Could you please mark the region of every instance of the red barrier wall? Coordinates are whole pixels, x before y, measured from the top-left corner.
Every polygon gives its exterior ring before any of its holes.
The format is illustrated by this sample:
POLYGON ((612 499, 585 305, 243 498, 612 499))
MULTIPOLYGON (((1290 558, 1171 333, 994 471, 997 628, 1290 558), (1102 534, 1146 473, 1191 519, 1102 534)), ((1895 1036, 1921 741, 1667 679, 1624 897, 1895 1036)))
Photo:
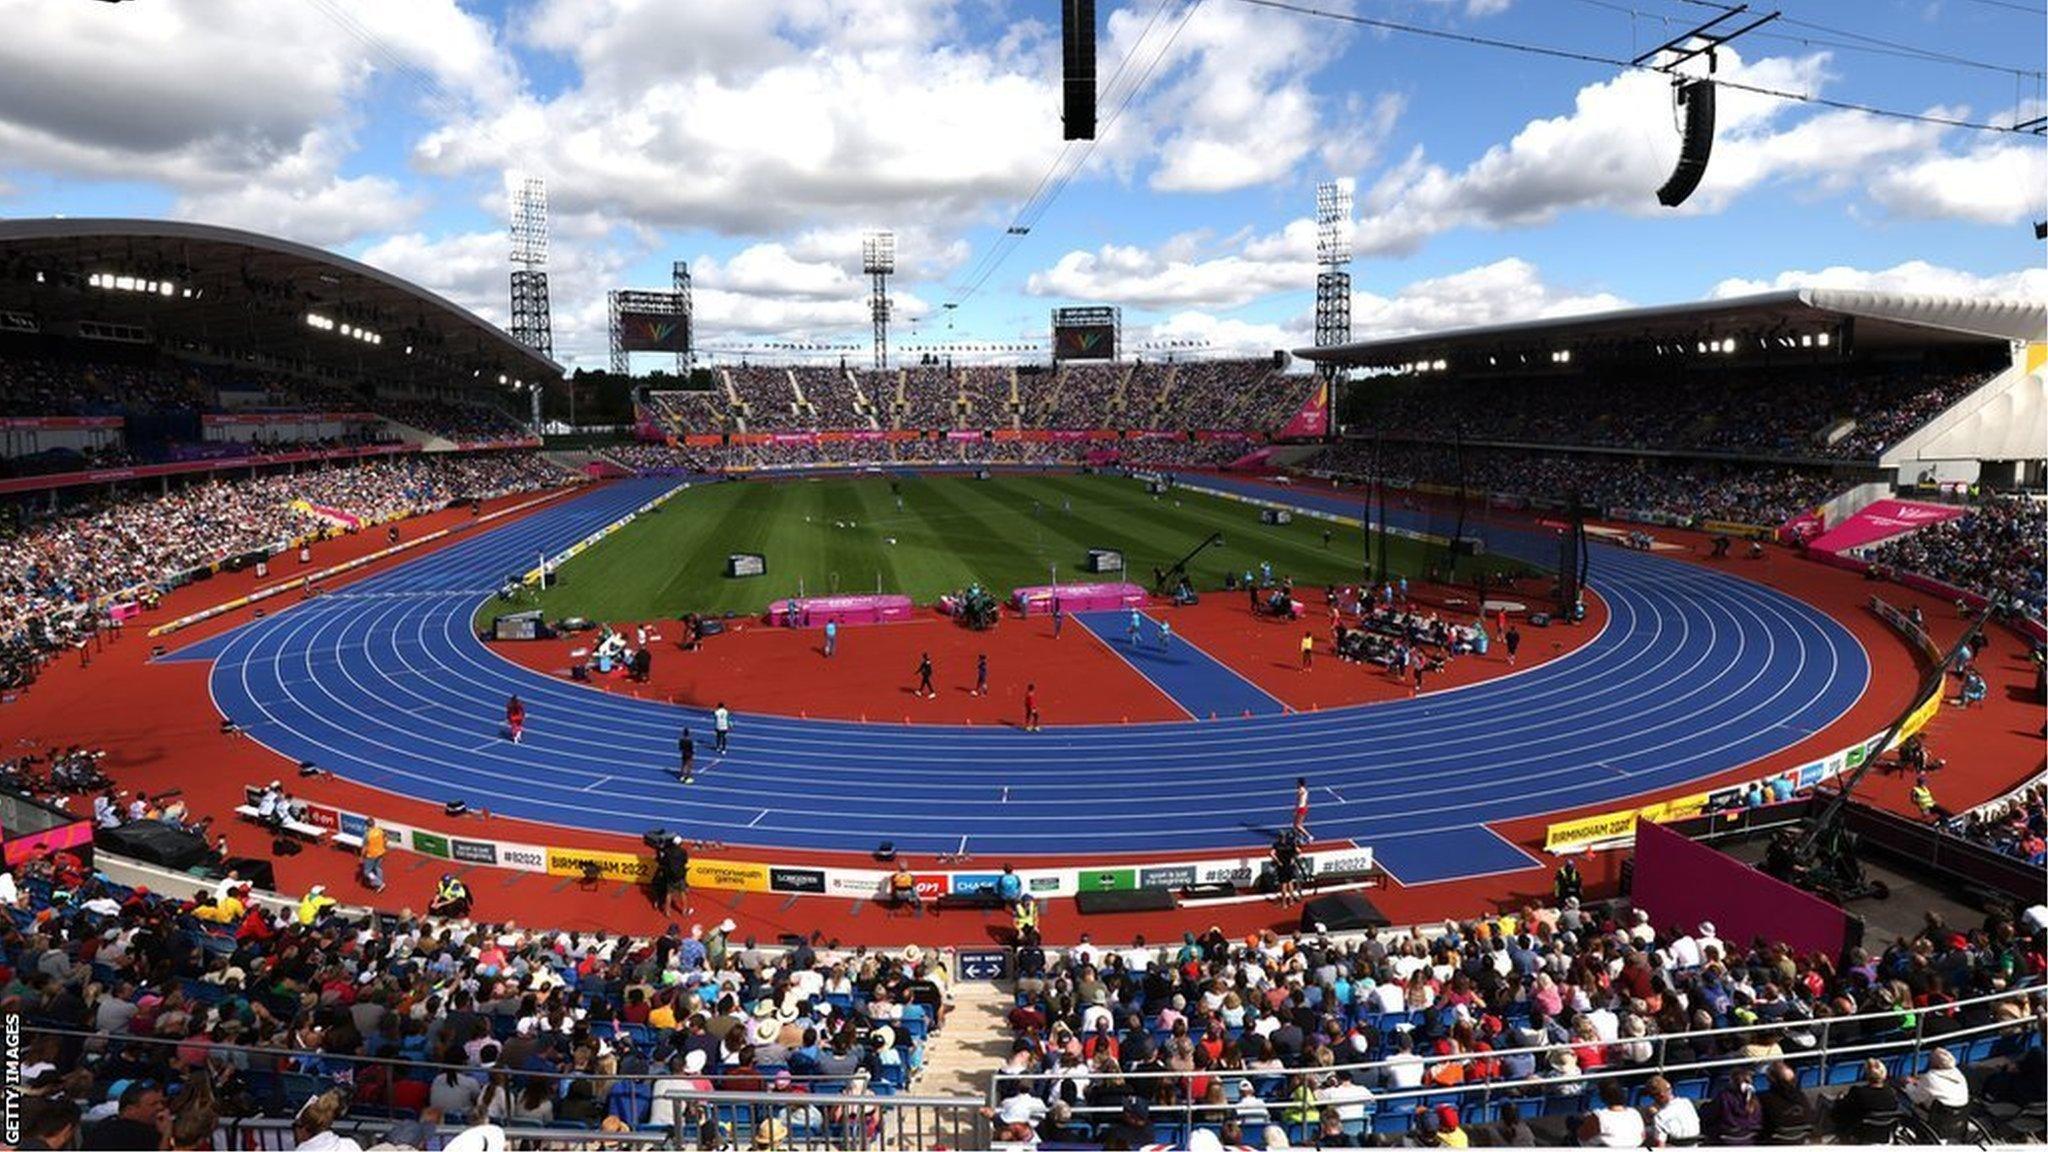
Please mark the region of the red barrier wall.
POLYGON ((1735 949, 1745 948, 1754 937, 1785 942, 1798 951, 1838 956, 1848 942, 1849 918, 1843 910, 1809 893, 1764 874, 1731 857, 1652 822, 1638 823, 1632 895, 1634 905, 1649 912, 1653 927, 1679 926, 1689 933, 1702 921, 1712 921, 1717 935, 1735 949))

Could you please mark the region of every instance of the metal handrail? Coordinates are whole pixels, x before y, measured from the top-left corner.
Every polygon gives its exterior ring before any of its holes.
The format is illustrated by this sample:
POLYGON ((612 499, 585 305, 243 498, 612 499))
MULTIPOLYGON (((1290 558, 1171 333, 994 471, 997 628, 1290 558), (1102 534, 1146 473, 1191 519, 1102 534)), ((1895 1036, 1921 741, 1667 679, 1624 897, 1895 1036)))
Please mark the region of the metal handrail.
MULTIPOLYGON (((643 1132, 611 1133, 585 1129, 504 1127, 507 1149, 573 1149, 666 1148, 676 1146, 671 1132, 643 1132)), ((261 1118, 225 1118, 219 1121, 214 1133, 213 1147, 251 1152, 289 1152, 299 1146, 291 1119, 261 1118)), ((399 1121, 362 1119, 345 1117, 332 1125, 334 1132, 359 1138, 357 1143, 366 1146, 399 1121)), ((430 1126, 444 1144, 451 1137, 470 1128, 465 1125, 438 1124, 430 1126)))
MULTIPOLYGON (((1710 1076, 1721 1070, 1744 1068, 1755 1070, 1780 1060, 1793 1067, 1815 1062, 1822 1068, 1880 1053, 1910 1051, 1917 1056, 1924 1047, 1947 1045, 1979 1036, 2041 1026, 2046 1018, 2038 1014, 2031 1020, 1993 1021, 1940 1034, 1931 1046, 1920 1029, 1914 1035, 1836 1049, 1831 1054, 1817 1050, 1786 1052, 1771 1057, 1723 1057, 1677 1065, 1641 1065, 1584 1072, 1570 1077, 1538 1076, 1371 1092, 1369 1097, 1353 1101, 1327 1101, 1316 1095, 1304 1103, 1291 1095, 1280 1099, 1258 1098, 1274 1114, 1309 1105, 1318 1111, 1356 1105, 1372 1108, 1391 1102, 1412 1101, 1419 1105, 1430 1098, 1476 1095, 1479 1106, 1491 1104, 1497 1095, 1513 1100, 1537 1100, 1575 1085, 1581 1093, 1603 1081, 1640 1079, 1654 1074, 1670 1079, 1689 1079, 1688 1072, 1710 1076)), ((1290 1079, 1334 1071, 1320 1067, 1289 1070, 1283 1073, 1215 1069, 1164 1074, 1179 1078, 1242 1079, 1281 1075, 1290 1079)), ((1181 1114, 1183 1124, 1192 1124, 1194 1112, 1215 1109, 1217 1105, 1191 1100, 1162 1105, 1150 1104, 1151 1110, 1181 1114)), ((1117 1106, 1071 1105, 1076 1116, 1116 1114, 1117 1106)), ((1220 1106, 1233 1114, 1242 1112, 1242 1097, 1220 1106)), ((1474 1053, 1449 1059, 1471 1060, 1474 1053)), ((997 1076, 999 1080, 1021 1078, 997 1076)))
MULTIPOLYGON (((208 1051, 283 1061, 321 1060, 342 1062, 354 1066, 388 1066, 416 1070, 430 1070, 437 1075, 446 1071, 472 1075, 501 1073, 517 1079, 542 1078, 563 1081, 650 1082, 676 1078, 677 1073, 665 1068, 644 1073, 539 1072, 490 1065, 456 1064, 401 1057, 337 1054, 264 1045, 208 1043, 208 1051)), ((108 1034, 100 1031, 54 1027, 24 1020, 22 1030, 25 1035, 51 1035, 115 1045, 146 1044, 175 1047, 188 1043, 189 1038, 108 1034)), ((798 1083, 844 1082, 850 1075, 806 1074, 791 1076, 798 1083)), ((696 1075, 715 1080, 730 1073, 708 1069, 696 1075)))
MULTIPOLYGON (((1841 1025, 1895 1022, 1909 1014, 1921 1021, 1929 1014, 1953 1014, 1974 1006, 2042 997, 2048 987, 2036 982, 1999 992, 1929 1008, 1908 1008, 1835 1017, 1818 1017, 1635 1037, 1523 1047, 1484 1054, 1414 1055, 1411 1059, 1366 1061, 1273 1071, 1231 1070, 1231 1077, 1294 1076, 1306 1073, 1333 1074, 1339 1071, 1379 1074, 1395 1064, 1428 1066, 1471 1061, 1483 1055, 1498 1057, 1509 1051, 1542 1056, 1555 1051, 1567 1051, 1592 1043, 1604 1048, 1644 1043, 1658 1047, 1657 1069, 1671 1067, 1662 1059, 1670 1043, 1701 1038, 1725 1039, 1756 1033, 1798 1033, 1818 1030, 1824 1038, 1841 1025)), ((1208 1078, 1226 1074, 1215 1070, 1181 1071, 1128 1071, 1118 1073, 1126 1079, 1150 1080, 1208 1078)), ((1055 1082, 1071 1078, 1064 1072, 997 1073, 996 1082, 1034 1081, 1055 1082)), ((1995 1023, 1999 1029, 2024 1026, 2024 1019, 1995 1023)), ((2027 1018, 2042 1019, 2045 1008, 2036 1004, 2027 1018)), ((1829 1051, 1826 1039, 1821 1040, 1821 1051, 1829 1051)), ((1191 1027, 1189 1035, 1193 1039, 1197 1034, 1191 1027)))

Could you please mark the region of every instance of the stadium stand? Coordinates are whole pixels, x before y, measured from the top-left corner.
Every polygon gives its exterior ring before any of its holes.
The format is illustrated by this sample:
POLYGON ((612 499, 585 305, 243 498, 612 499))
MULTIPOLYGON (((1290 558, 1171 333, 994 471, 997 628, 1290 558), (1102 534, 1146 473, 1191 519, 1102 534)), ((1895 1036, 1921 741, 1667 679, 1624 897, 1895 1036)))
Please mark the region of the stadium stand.
POLYGON ((29 1107, 106 1099, 86 1116, 84 1147, 110 1147, 137 1100, 129 1089, 146 1080, 156 1095, 151 1108, 209 1113, 209 1123, 260 1115, 288 1117, 335 1084, 347 1085, 349 1112, 359 1119, 473 1121, 537 1127, 674 1131, 692 1140, 723 1122, 727 1137, 753 1142, 752 1125, 664 1098, 667 1092, 697 1088, 785 1094, 760 1122, 856 1133, 863 1116, 838 1102, 903 1092, 922 1068, 927 1038, 946 1021, 950 975, 942 958, 909 946, 886 954, 846 950, 822 939, 769 950, 731 936, 731 921, 675 929, 660 938, 540 931, 463 919, 378 918, 344 910, 318 886, 294 903, 266 902, 236 875, 182 894, 116 884, 63 855, 0 873, 0 953, 7 1003, 26 1020, 29 1107))
POLYGON ((1959 518, 1924 528, 1864 551, 1864 559, 1884 567, 1920 574, 2019 608, 2038 619, 2048 607, 2048 569, 2044 569, 2044 547, 2048 547, 2048 504, 2035 497, 2015 496, 1986 499, 1959 518))
POLYGON ((1125 379, 1135 369, 1129 365, 1094 363, 1087 364, 1071 363, 1059 367, 1049 404, 1042 418, 1043 427, 1080 429, 1117 426, 1125 379))
POLYGON ((733 393, 738 396, 742 406, 739 412, 749 430, 758 431, 805 426, 806 418, 798 409, 790 375, 786 369, 745 366, 724 371, 733 393))
POLYGON ((1994 915, 1974 929, 1931 923, 1920 934, 1844 958, 1800 955, 1780 944, 1721 940, 1711 924, 1658 926, 1628 909, 1583 908, 1574 897, 1555 907, 1526 906, 1508 915, 1399 933, 1226 939, 1219 930, 1185 933, 1178 945, 1049 949, 1028 938, 1019 953, 1010 1058, 996 1071, 1000 1139, 1130 1147, 1159 1142, 1185 1147, 1203 1129, 1224 1145, 1355 1146, 1368 1143, 1475 1144, 1529 1143, 1525 1122, 1551 1117, 1551 1144, 1567 1132, 1598 1145, 1608 1108, 1634 1132, 1631 1148, 1662 1127, 1660 1144, 1862 1142, 1861 1115, 1838 1103, 1828 1118, 1821 1087, 1854 1084, 1870 1056, 1919 1098, 1894 1100, 1886 1134, 1907 1116, 1954 1125, 1972 1094, 2039 1099, 2020 1078, 2039 1066, 2041 930, 1994 915), (1961 1063, 1978 1070, 1974 1084, 1931 1072, 1961 1063))
POLYGON ((161 492, 123 490, 71 502, 14 501, 6 505, 7 527, 0 541, 0 641, 46 650, 60 647, 87 608, 111 599, 150 598, 194 572, 232 557, 285 549, 302 537, 338 532, 337 516, 376 523, 464 501, 558 485, 569 479, 561 470, 529 453, 388 457, 307 470, 190 483, 161 492))
POLYGON ((861 408, 849 374, 843 369, 811 368, 791 368, 791 373, 799 386, 808 405, 809 426, 821 428, 873 428, 874 422, 861 408))
POLYGON ((926 430, 955 428, 958 418, 957 408, 959 389, 958 380, 950 369, 931 366, 906 368, 901 373, 903 404, 896 427, 926 430))
POLYGON ((1501 379, 1479 388, 1427 379, 1386 379, 1352 393, 1357 405, 1346 417, 1392 436, 1417 439, 1712 452, 1763 458, 1874 461, 1883 450, 1989 378, 1990 371, 1882 367, 1786 371, 1760 369, 1675 389, 1669 380, 1652 377, 1577 376, 1554 379, 1501 379))
POLYGON ((1380 476, 1393 483, 1458 486, 1521 499, 1566 500, 1576 495, 1591 507, 1647 512, 1680 523, 1714 520, 1773 527, 1828 500, 1850 482, 1825 469, 1581 453, 1553 453, 1387 441, 1380 444, 1354 440, 1334 445, 1307 461, 1305 467, 1356 480, 1371 476, 1376 458, 1380 476))

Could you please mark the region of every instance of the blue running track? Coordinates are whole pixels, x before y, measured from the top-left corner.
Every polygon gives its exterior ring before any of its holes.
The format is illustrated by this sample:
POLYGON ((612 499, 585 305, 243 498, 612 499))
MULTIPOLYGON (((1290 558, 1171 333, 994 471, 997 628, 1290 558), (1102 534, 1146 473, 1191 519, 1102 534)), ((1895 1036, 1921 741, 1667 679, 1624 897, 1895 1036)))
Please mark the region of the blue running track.
MULTIPOLYGON (((502 582, 680 481, 648 478, 609 484, 170 656, 214 661, 210 684, 218 708, 266 746, 363 784, 437 803, 454 796, 510 817, 631 834, 657 824, 724 842, 865 852, 883 838, 920 853, 968 848, 982 856, 1236 849, 1260 843, 1291 809, 1294 778, 1307 775, 1317 789, 1311 821, 1317 838, 1371 844, 1396 877, 1411 883, 1527 867, 1527 858, 1484 828, 1490 823, 1627 797, 1700 778, 1771 754, 1830 724, 1865 691, 1869 662, 1852 635, 1818 611, 1766 587, 1704 567, 1615 548, 1597 551, 1593 578, 1611 613, 1601 634, 1572 654, 1502 679, 1401 701, 1311 713, 1193 722, 1022 731, 944 726, 886 727, 749 714, 737 717, 730 756, 701 758, 699 782, 685 789, 672 778, 677 728, 709 729, 704 712, 601 692, 522 668, 490 652, 469 630, 472 611, 502 582), (501 738, 503 704, 516 692, 528 704, 527 740, 516 746, 501 738)), ((1255 489, 1260 496, 1357 517, 1360 505, 1332 494, 1255 489)), ((1492 546, 1540 562, 1556 550, 1547 536, 1497 533, 1492 546)), ((689 514, 688 493, 669 505, 670 514, 689 514)))
POLYGON ((1165 640, 1160 623, 1140 614, 1136 644, 1132 642, 1128 610, 1074 613, 1074 618, 1142 676, 1194 719, 1251 715, 1277 715, 1285 711, 1282 703, 1241 675, 1177 635, 1165 640))

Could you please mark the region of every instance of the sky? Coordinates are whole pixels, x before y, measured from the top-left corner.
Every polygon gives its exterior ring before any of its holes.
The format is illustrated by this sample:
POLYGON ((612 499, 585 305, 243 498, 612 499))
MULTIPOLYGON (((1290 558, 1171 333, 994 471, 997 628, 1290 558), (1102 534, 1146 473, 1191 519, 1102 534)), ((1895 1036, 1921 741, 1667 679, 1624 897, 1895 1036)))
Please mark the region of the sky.
MULTIPOLYGON (((1127 351, 1258 355, 1312 344, 1318 182, 1350 189, 1354 337, 1377 336, 1811 285, 2048 299, 2048 271, 2031 222, 2048 217, 2048 141, 1722 89, 1716 147, 1704 183, 1680 210, 1654 201, 1679 147, 1668 76, 1422 36, 1389 24, 1628 60, 1716 14, 1700 0, 1286 0, 1297 12, 1245 0, 1098 0, 1101 132, 1092 146, 1061 141, 1058 4, 1016 0, 0 0, 0 216, 155 216, 230 225, 326 247, 417 282, 500 324, 508 318, 509 192, 525 175, 546 180, 551 206, 550 280, 556 358, 572 368, 605 364, 608 289, 668 287, 673 260, 692 266, 697 338, 712 363, 796 359, 792 343, 864 364, 870 339, 860 237, 874 228, 896 233, 894 358, 949 346, 962 358, 1041 359, 1054 306, 1120 305, 1127 351)), ((1844 103, 2006 127, 2042 114, 2048 11, 2029 0, 1779 0, 1754 6, 1782 16, 1716 54, 1717 78, 1844 103)))

